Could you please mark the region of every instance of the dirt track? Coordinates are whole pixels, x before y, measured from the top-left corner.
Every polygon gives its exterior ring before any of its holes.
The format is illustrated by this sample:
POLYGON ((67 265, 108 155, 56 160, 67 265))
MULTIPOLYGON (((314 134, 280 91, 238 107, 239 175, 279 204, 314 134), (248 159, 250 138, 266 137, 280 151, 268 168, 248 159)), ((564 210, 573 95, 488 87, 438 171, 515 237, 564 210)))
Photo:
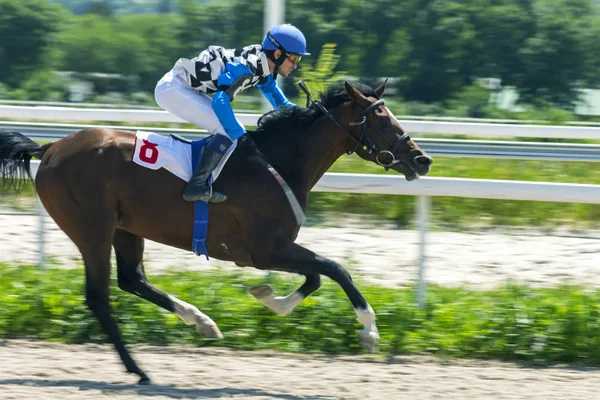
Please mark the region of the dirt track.
POLYGON ((141 387, 135 384, 136 378, 123 372, 123 368, 111 347, 94 345, 65 345, 20 341, 0 342, 0 399, 83 399, 87 400, 102 399, 215 399, 220 398, 293 400, 298 399, 470 399, 474 400, 503 399, 597 399, 600 391, 600 369, 577 370, 563 368, 541 369, 524 369, 511 364, 475 361, 446 363, 431 358, 411 357, 385 361, 366 356, 334 358, 322 356, 288 355, 269 352, 234 352, 229 350, 174 347, 138 347, 134 349, 136 358, 154 381, 153 385, 141 387))
MULTIPOLYGON (((444 285, 458 285, 479 288, 493 287, 510 280, 536 286, 553 286, 565 281, 600 287, 600 232, 588 232, 574 233, 566 231, 549 235, 544 232, 524 230, 506 234, 494 231, 468 232, 428 232, 427 237, 426 278, 428 282, 444 285)), ((345 226, 324 228, 306 227, 301 228, 297 242, 321 255, 342 263, 354 276, 382 286, 399 287, 416 280, 419 261, 418 232, 407 230, 367 228, 364 224, 347 222, 345 226)), ((3 212, 0 206, 0 262, 36 263, 39 258, 38 234, 40 227, 39 217, 32 215, 13 215, 3 212)), ((216 267, 239 271, 233 264, 213 259, 208 261, 191 253, 146 240, 144 257, 147 273, 151 276, 173 266, 178 270, 206 271, 216 267)), ((81 257, 76 247, 50 218, 46 216, 44 246, 48 257, 66 267, 78 267, 81 257)), ((263 273, 251 268, 246 271, 263 273)))

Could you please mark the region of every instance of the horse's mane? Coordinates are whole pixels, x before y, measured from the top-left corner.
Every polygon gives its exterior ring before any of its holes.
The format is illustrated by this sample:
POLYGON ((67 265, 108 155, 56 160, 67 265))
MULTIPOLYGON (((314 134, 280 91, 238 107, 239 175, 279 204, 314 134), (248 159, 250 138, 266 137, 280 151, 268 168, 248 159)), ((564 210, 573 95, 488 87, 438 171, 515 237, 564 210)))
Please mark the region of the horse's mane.
MULTIPOLYGON (((257 135, 263 138, 271 134, 281 135, 296 134, 300 131, 304 131, 307 126, 324 113, 314 104, 312 104, 308 107, 285 107, 271 111, 263 115, 258 122, 257 135)), ((329 87, 325 93, 319 93, 320 100, 327 110, 332 110, 344 103, 351 100, 347 93, 343 81, 329 87)), ((359 83, 352 83, 350 84, 368 97, 377 97, 375 91, 369 86, 359 83)))

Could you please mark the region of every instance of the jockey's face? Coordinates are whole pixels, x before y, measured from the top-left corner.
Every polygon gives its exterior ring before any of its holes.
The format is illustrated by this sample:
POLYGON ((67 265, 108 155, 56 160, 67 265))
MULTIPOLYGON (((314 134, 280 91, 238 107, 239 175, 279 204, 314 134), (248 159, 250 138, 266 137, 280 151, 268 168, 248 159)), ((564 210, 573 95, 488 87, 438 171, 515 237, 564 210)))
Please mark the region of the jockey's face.
POLYGON ((294 71, 297 67, 299 62, 300 62, 301 56, 295 54, 291 54, 291 55, 286 57, 283 53, 278 49, 274 54, 275 58, 284 57, 286 58, 283 63, 279 66, 278 70, 278 74, 282 76, 282 77, 286 77, 294 71))

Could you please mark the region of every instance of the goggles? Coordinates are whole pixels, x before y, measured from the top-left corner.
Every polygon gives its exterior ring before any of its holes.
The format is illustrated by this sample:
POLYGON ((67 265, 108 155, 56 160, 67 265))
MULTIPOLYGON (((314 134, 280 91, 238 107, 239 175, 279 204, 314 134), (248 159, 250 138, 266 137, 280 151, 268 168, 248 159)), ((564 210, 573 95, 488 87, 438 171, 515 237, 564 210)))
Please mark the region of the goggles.
POLYGON ((303 55, 287 53, 287 57, 291 63, 296 64, 296 65, 299 64, 302 58, 302 56, 303 55))

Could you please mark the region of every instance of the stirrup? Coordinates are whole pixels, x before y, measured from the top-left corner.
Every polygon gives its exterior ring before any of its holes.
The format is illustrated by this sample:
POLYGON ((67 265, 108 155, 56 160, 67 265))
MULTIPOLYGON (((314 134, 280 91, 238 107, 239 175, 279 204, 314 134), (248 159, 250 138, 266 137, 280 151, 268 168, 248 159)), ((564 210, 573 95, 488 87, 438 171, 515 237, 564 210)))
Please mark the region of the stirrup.
POLYGON ((203 198, 202 200, 206 202, 217 203, 223 202, 227 199, 227 195, 217 192, 213 191, 212 183, 208 185, 209 191, 209 193, 206 200, 203 198))
POLYGON ((211 187, 211 192, 212 192, 209 201, 209 202, 214 203, 219 203, 223 202, 227 199, 227 195, 217 192, 213 192, 211 187))
POLYGON ((188 193, 188 194, 184 191, 182 198, 187 201, 202 201, 206 202, 219 203, 224 201, 228 198, 226 195, 213 191, 212 185, 207 185, 209 186, 197 187, 192 186, 192 189, 201 190, 203 191, 200 193, 188 193), (206 189, 209 189, 207 194, 206 189))

